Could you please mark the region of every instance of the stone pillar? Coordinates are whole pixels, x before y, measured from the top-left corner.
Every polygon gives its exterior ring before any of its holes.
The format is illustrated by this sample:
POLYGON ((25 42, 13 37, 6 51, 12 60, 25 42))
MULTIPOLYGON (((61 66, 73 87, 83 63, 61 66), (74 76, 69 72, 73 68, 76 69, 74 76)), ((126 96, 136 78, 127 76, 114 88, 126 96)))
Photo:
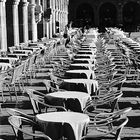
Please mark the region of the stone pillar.
POLYGON ((46 36, 49 40, 49 22, 46 22, 46 36))
POLYGON ((28 2, 26 0, 22 2, 22 6, 23 16, 23 42, 27 43, 28 41, 28 9, 27 5, 28 7, 28 2))
POLYGON ((36 5, 34 0, 31 0, 31 3, 29 4, 30 12, 30 18, 29 16, 30 20, 30 25, 31 39, 34 43, 35 42, 37 41, 37 24, 35 20, 35 7, 36 5))
POLYGON ((57 33, 56 32, 56 25, 55 14, 55 10, 53 10, 52 13, 52 17, 53 23, 52 21, 53 29, 53 34, 57 33))
POLYGON ((56 25, 55 21, 56 23, 55 16, 55 0, 53 0, 52 7, 52 24, 53 28, 52 26, 53 30, 52 28, 53 31, 52 31, 54 35, 56 32, 56 25))
POLYGON ((0 50, 3 51, 7 51, 7 41, 6 26, 6 19, 5 4, 5 0, 0 0, 0 50))
MULTIPOLYGON (((53 21, 52 22, 53 18, 51 14, 50 16, 49 28, 50 32, 49 37, 52 38, 52 33, 53 35, 52 31, 53 25, 52 27, 53 21)), ((53 7, 52 0, 50 0, 50 8, 53 9, 53 7)))
MULTIPOLYGON (((43 19, 43 34, 44 38, 46 35, 46 23, 44 17, 43 19)), ((44 13, 46 6, 46 2, 45 4, 46 0, 42 0, 43 5, 42 8, 42 9, 44 13)))
POLYGON ((18 46, 19 44, 19 26, 18 13, 18 8, 19 0, 14 0, 12 7, 13 9, 12 8, 13 12, 13 30, 14 42, 14 46, 18 46))

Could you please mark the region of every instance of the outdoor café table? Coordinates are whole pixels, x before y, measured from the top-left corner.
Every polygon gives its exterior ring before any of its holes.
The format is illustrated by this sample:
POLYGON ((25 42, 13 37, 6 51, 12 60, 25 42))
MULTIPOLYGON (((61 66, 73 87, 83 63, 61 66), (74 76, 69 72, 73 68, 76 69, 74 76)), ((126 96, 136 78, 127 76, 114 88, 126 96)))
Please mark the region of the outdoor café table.
POLYGON ((96 54, 88 53, 87 54, 83 53, 78 53, 74 56, 77 58, 82 57, 83 58, 84 57, 86 58, 89 57, 87 58, 92 57, 96 57, 96 54))
POLYGON ((74 66, 76 66, 85 67, 89 69, 89 70, 94 68, 92 67, 95 67, 95 64, 83 63, 73 63, 69 65, 74 66))
POLYGON ((30 50, 14 50, 13 53, 21 53, 30 54, 34 53, 30 50))
POLYGON ((31 51, 35 52, 41 48, 38 47, 24 47, 23 50, 33 50, 31 51))
POLYGON ((3 60, 8 60, 11 65, 15 64, 19 59, 18 58, 6 57, 0 57, 0 61, 3 60))
POLYGON ((56 91, 58 92, 54 92, 46 95, 45 97, 45 101, 50 104, 54 105, 58 105, 62 104, 61 105, 63 104, 66 109, 69 110, 69 109, 73 111, 80 112, 82 112, 85 107, 88 100, 89 98, 90 100, 90 95, 85 92, 75 91, 56 91), (79 104, 80 102, 80 106, 78 103, 78 106, 75 99, 79 100, 78 101, 79 104), (57 104, 57 99, 60 101, 58 102, 63 102, 61 103, 59 103, 57 104), (64 99, 65 100, 60 100, 58 99, 64 99))
POLYGON ((92 79, 84 79, 80 78, 78 79, 74 78, 72 79, 64 79, 64 82, 71 83, 80 84, 80 83, 85 85, 83 86, 86 86, 88 94, 91 95, 92 91, 91 92, 92 86, 93 84, 93 92, 96 92, 96 89, 98 89, 98 82, 96 80, 92 79))
POLYGON ((84 54, 82 53, 86 54, 90 54, 95 55, 95 54, 97 50, 96 49, 86 50, 82 49, 84 50, 80 49, 78 51, 78 55, 79 53, 84 54))
POLYGON ((76 54, 76 57, 88 57, 92 56, 92 54, 76 54))
POLYGON ((87 61, 90 65, 95 61, 94 57, 92 58, 74 58, 74 61, 87 61))
POLYGON ((90 48, 96 48, 96 45, 94 41, 90 42, 88 46, 83 44, 82 45, 81 47, 86 47, 86 46, 90 48))
POLYGON ((93 42, 91 43, 90 43, 89 47, 92 48, 96 48, 96 44, 93 42))
MULTIPOLYGON (((81 136, 82 138, 83 131, 85 131, 86 126, 89 122, 90 120, 88 116, 88 115, 82 113, 72 112, 48 112, 50 113, 45 113, 36 115, 36 120, 39 124, 43 130, 45 134, 46 133, 49 136, 54 140, 56 139, 54 133, 53 134, 53 129, 51 129, 48 127, 52 124, 50 123, 62 123, 62 129, 65 124, 71 125, 70 126, 72 127, 68 127, 73 130, 74 136, 75 137, 71 140, 80 140, 81 136), (52 132, 49 132, 50 131, 52 132)), ((65 133, 65 129, 62 131, 64 131, 64 135, 69 135, 68 132, 72 130, 67 131, 67 133, 65 133)), ((56 129, 55 127, 54 130, 56 129)))
POLYGON ((0 67, 1 71, 5 71, 9 68, 12 68, 12 65, 9 63, 0 63, 0 67))
POLYGON ((13 55, 13 57, 17 56, 18 60, 19 59, 23 57, 28 57, 28 54, 24 53, 11 53, 7 55, 9 56, 7 57, 12 57, 13 55))
POLYGON ((95 74, 93 70, 92 69, 88 70, 80 69, 77 70, 69 70, 65 72, 70 73, 77 73, 81 74, 84 73, 87 77, 87 79, 90 79, 91 75, 93 80, 95 78, 95 74))

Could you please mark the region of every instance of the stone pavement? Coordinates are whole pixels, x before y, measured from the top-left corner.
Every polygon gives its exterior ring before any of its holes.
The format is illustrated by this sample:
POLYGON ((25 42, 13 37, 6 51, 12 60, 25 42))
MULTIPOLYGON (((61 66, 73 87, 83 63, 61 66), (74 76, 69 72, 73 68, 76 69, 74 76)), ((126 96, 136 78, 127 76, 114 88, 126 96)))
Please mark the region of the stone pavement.
MULTIPOLYGON (((131 110, 128 114, 129 121, 123 130, 121 135, 123 140, 140 140, 140 82, 139 80, 139 85, 136 85, 134 80, 132 78, 134 75, 134 71, 132 71, 128 76, 126 81, 123 85, 122 90, 123 91, 123 95, 119 101, 119 107, 122 108, 128 107, 132 107, 132 112, 131 110)), ((0 113, 0 138, 7 140, 14 140, 14 134, 12 129, 8 122, 8 113, 6 112, 6 108, 17 108, 27 114, 33 114, 32 109, 28 96, 25 94, 21 95, 19 92, 18 98, 19 102, 17 103, 15 103, 15 97, 13 96, 12 95, 13 101, 12 103, 9 98, 7 93, 5 93, 7 99, 6 103, 2 104, 2 109, 0 113)), ((43 79, 44 79, 48 78, 47 73, 48 68, 47 66, 45 67, 40 69, 40 70, 37 74, 36 78, 34 79, 32 79, 32 85, 26 85, 26 88, 32 88, 38 90, 42 92, 45 92, 45 87, 42 83, 43 79)), ((115 61, 115 63, 121 66, 123 65, 123 64, 120 59, 116 57, 114 61, 115 61)), ((116 68, 120 73, 126 69, 119 69, 119 67, 116 68)), ((111 45, 107 46, 111 49, 112 49, 113 45, 111 45)))

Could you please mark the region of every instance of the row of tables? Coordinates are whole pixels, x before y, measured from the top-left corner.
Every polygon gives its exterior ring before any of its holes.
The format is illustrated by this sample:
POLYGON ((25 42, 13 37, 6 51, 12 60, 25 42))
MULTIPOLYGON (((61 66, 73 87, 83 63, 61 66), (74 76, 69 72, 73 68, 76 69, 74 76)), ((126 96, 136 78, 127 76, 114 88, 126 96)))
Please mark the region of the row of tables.
POLYGON ((75 78, 63 79, 64 83, 71 84, 71 83, 78 84, 82 84, 87 87, 87 92, 78 91, 74 90, 74 91, 71 90, 61 91, 50 93, 45 96, 45 102, 54 105, 64 105, 64 107, 69 111, 65 112, 52 112, 40 114, 36 115, 36 119, 37 121, 40 125, 43 131, 54 140, 58 140, 60 137, 65 136, 69 139, 74 140, 80 140, 86 128, 86 126, 90 121, 90 120, 89 116, 83 113, 83 111, 85 107, 87 102, 91 97, 91 88, 93 84, 93 89, 94 93, 96 91, 98 87, 98 82, 93 78, 95 78, 94 69, 95 64, 94 63, 95 57, 83 58, 80 57, 84 56, 88 56, 89 55, 84 54, 80 54, 81 52, 90 53, 91 53, 89 56, 93 56, 96 51, 96 48, 95 43, 92 38, 88 38, 84 43, 83 48, 82 46, 75 57, 78 56, 79 58, 75 58, 73 63, 72 63, 70 67, 80 66, 81 67, 86 67, 87 69, 79 69, 70 70, 66 71, 66 74, 70 75, 71 74, 75 74, 75 76, 79 73, 84 73, 86 76, 86 78, 75 78), (86 50, 85 52, 85 48, 87 48, 86 50), (91 45, 92 43, 93 47, 91 45), (84 62, 87 61, 87 63, 84 62))
POLYGON ((26 45, 24 48, 24 44, 20 44, 22 45, 18 47, 18 50, 16 47, 9 47, 14 49, 10 49, 10 51, 7 55, 6 53, 6 56, 1 56, 0 59, 0 67, 1 71, 5 71, 9 69, 10 68, 15 67, 15 66, 17 62, 22 60, 24 57, 24 59, 29 58, 27 57, 33 54, 33 53, 38 51, 39 50, 44 46, 42 42, 42 44, 40 43, 41 44, 35 43, 30 43, 31 46, 30 47, 26 47, 26 45), (20 49, 19 49, 20 47, 22 48, 20 49))

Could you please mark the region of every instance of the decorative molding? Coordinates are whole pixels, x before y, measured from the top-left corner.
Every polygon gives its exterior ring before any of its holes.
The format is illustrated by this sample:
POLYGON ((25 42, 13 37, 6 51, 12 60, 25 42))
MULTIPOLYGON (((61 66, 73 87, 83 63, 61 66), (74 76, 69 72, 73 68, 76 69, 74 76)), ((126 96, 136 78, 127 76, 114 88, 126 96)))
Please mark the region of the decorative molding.
POLYGON ((44 12, 43 15, 43 19, 44 17, 45 21, 49 22, 51 17, 52 11, 52 9, 51 8, 47 8, 44 12))
POLYGON ((35 19, 36 23, 40 22, 41 21, 42 13, 43 13, 42 6, 40 5, 36 5, 35 8, 35 19))

